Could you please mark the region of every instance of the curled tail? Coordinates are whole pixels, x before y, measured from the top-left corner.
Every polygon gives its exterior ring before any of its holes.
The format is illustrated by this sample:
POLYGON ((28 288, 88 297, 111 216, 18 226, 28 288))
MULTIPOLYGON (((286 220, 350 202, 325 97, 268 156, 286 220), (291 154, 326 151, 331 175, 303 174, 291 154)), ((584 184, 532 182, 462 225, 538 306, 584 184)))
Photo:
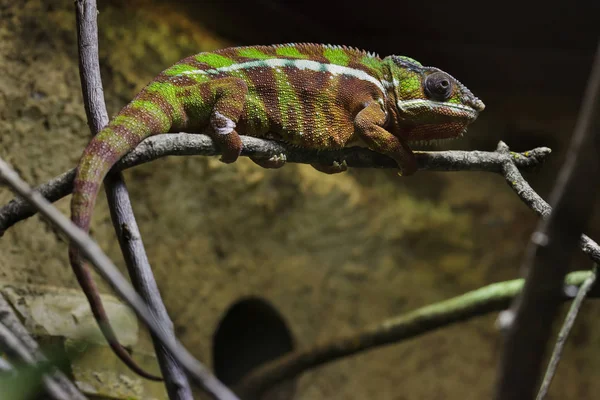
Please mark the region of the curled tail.
MULTIPOLYGON (((163 111, 156 104, 158 100, 150 99, 140 99, 148 92, 142 92, 133 102, 128 105, 100 132, 91 141, 86 148, 79 163, 75 179, 71 204, 71 218, 74 224, 86 232, 89 231, 90 222, 97 195, 103 180, 111 168, 126 154, 147 137, 155 134, 168 132, 171 126, 172 120, 171 116, 163 111)), ((69 248, 69 257, 72 268, 87 298, 94 316, 102 332, 113 351, 129 368, 141 376, 151 380, 161 380, 161 378, 148 373, 139 367, 124 347, 120 344, 110 323, 89 268, 85 263, 81 251, 72 243, 69 248)))

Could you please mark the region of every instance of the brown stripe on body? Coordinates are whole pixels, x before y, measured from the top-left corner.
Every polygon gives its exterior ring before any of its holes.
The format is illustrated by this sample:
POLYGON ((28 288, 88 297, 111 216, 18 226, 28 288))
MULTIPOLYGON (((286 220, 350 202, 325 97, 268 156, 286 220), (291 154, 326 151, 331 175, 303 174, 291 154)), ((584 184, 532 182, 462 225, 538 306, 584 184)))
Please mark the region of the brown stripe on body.
POLYGON ((340 75, 339 78, 338 89, 336 92, 336 103, 344 104, 350 113, 351 116, 355 116, 365 105, 364 103, 373 100, 383 98, 383 94, 379 88, 373 84, 373 83, 349 76, 340 75))
POLYGON ((340 76, 336 93, 336 103, 344 104, 344 112, 336 115, 334 119, 338 125, 348 121, 352 122, 352 130, 353 134, 346 140, 346 144, 356 139, 354 135, 354 122, 356 115, 370 103, 379 99, 384 99, 384 95, 379 88, 369 82, 352 77, 340 76))
POLYGON ((248 58, 239 56, 238 51, 239 47, 230 47, 228 48, 220 49, 213 52, 214 54, 218 54, 225 57, 229 58, 237 62, 241 62, 248 61, 248 58))
POLYGON ((199 85, 192 79, 186 76, 174 77, 171 76, 167 81, 162 81, 156 80, 151 83, 159 82, 165 85, 163 89, 155 90, 149 90, 147 87, 138 94, 134 100, 138 100, 149 101, 160 107, 160 109, 168 115, 171 121, 171 126, 169 132, 177 131, 186 127, 188 118, 184 106, 183 101, 181 101, 181 88, 194 88, 199 85), (169 101, 166 97, 169 91, 173 92, 170 96, 179 101, 169 101))
POLYGON ((336 111, 332 117, 333 124, 336 128, 336 132, 331 137, 344 144, 354 139, 354 120, 356 116, 366 105, 372 101, 382 97, 383 95, 377 86, 369 82, 350 76, 338 75, 331 84, 336 86, 335 95, 335 104, 340 106, 336 107, 336 111), (351 131, 351 134, 340 137, 338 132, 342 130, 344 126, 346 130, 351 131))
MULTIPOLYGON (((248 96, 255 96, 261 101, 265 108, 268 117, 270 130, 272 130, 276 133, 280 133, 282 128, 282 122, 279 105, 278 93, 272 68, 262 67, 257 67, 244 70, 247 78, 250 82, 252 91, 248 93, 248 96)), ((240 122, 245 125, 247 114, 246 108, 243 114, 244 119, 240 122)))
POLYGON ((347 90, 346 86, 349 80, 357 80, 357 78, 348 77, 343 75, 334 75, 328 84, 327 92, 331 97, 327 117, 327 134, 324 141, 324 145, 331 147, 344 147, 354 134, 354 114, 351 108, 352 96, 347 90))
POLYGON ((202 62, 201 62, 196 59, 197 53, 196 55, 192 55, 185 58, 177 62, 175 65, 183 64, 192 66, 196 69, 200 70, 204 70, 213 69, 209 64, 202 62))
MULTIPOLYGON (((118 149, 115 145, 114 139, 110 141, 105 139, 94 138, 88 145, 85 149, 84 153, 83 159, 88 156, 97 157, 107 164, 119 159, 121 155, 120 149, 118 149)), ((118 138, 117 140, 122 139, 116 135, 111 138, 118 138)), ((112 126, 105 129, 108 129, 112 132, 112 126)), ((103 131, 100 133, 104 133, 104 129, 103 131)))
MULTIPOLYGON (((140 132, 134 132, 126 126, 122 124, 113 125, 108 128, 113 132, 113 134, 123 139, 131 149, 135 147, 146 137, 141 137, 140 132)), ((125 109, 121 112, 121 115, 126 115, 126 113, 122 113, 125 109)))
POLYGON ((281 132, 284 136, 284 140, 296 143, 300 136, 304 134, 303 114, 302 110, 305 105, 301 103, 295 90, 291 85, 289 78, 290 73, 297 70, 291 67, 282 67, 273 72, 274 78, 276 83, 278 108, 282 118, 282 123, 281 132))
MULTIPOLYGON (((237 62, 246 62, 255 59, 250 57, 242 56, 239 55, 239 50, 247 47, 231 47, 229 48, 221 49, 214 52, 214 53, 231 59, 237 62)), ((275 53, 275 47, 271 46, 249 46, 249 48, 254 49, 258 51, 274 58, 282 58, 275 53)))
POLYGON ((286 68, 288 79, 297 96, 302 106, 302 113, 300 116, 303 120, 303 135, 294 135, 293 142, 308 147, 314 147, 319 148, 323 147, 326 141, 327 131, 327 126, 323 123, 331 118, 328 116, 331 114, 333 106, 333 99, 326 95, 332 75, 330 73, 322 71, 302 70, 291 68, 286 68))
POLYGON ((204 110, 194 106, 194 108, 188 103, 187 106, 185 100, 181 102, 182 111, 186 117, 185 126, 175 128, 180 129, 187 129, 193 132, 201 132, 208 124, 208 118, 212 110, 214 94, 210 86, 208 83, 198 84, 180 89, 180 96, 184 99, 194 98, 198 96, 202 99, 204 104, 211 109, 210 111, 203 112, 204 110))
POLYGON ((118 135, 124 138, 130 146, 134 147, 150 133, 151 134, 165 133, 165 128, 159 119, 149 112, 147 112, 141 108, 135 108, 129 105, 122 109, 119 115, 134 118, 144 125, 145 129, 133 131, 122 123, 112 127, 113 131, 118 135))
POLYGON ((172 121, 175 113, 179 113, 183 112, 183 108, 175 109, 171 103, 167 101, 167 100, 164 96, 157 93, 144 90, 136 96, 135 100, 145 101, 149 101, 157 105, 172 121))
POLYGON ((78 192, 87 193, 95 192, 99 187, 101 184, 96 181, 76 180, 74 183, 74 190, 78 192))
POLYGON ((324 46, 316 44, 301 43, 296 45, 295 46, 301 54, 306 55, 311 60, 323 63, 329 63, 329 61, 325 58, 323 54, 324 46))
POLYGON ((155 82, 164 83, 170 80, 172 77, 168 75, 163 71, 158 75, 155 77, 151 83, 155 82))
POLYGON ((198 82, 188 75, 183 74, 185 75, 170 76, 168 80, 166 82, 178 88, 183 88, 191 86, 195 86, 198 85, 198 82))
POLYGON ((317 44, 309 44, 305 43, 303 44, 298 44, 291 46, 280 45, 260 46, 238 47, 234 47, 216 50, 214 53, 227 57, 237 62, 243 62, 251 60, 252 58, 241 56, 239 54, 239 49, 249 48, 254 49, 273 58, 282 59, 298 59, 295 57, 288 57, 284 55, 277 54, 277 49, 283 47, 293 47, 297 49, 300 54, 307 56, 307 59, 327 63, 328 61, 323 55, 324 46, 317 44))

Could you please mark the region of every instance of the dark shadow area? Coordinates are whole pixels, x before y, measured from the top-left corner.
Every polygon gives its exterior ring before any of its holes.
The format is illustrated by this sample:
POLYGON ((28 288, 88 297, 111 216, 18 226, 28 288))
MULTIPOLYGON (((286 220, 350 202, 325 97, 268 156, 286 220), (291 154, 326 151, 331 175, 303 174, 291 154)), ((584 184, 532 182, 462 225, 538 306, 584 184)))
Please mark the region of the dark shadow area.
MULTIPOLYGON (((213 337, 213 365, 216 376, 225 384, 231 387, 254 368, 266 362, 277 358, 295 349, 292 335, 283 318, 273 306, 259 298, 246 298, 237 302, 228 309, 217 328, 213 337)), ((274 399, 287 400, 292 399, 295 391, 295 381, 290 381, 278 386, 260 398, 274 400, 274 399)))

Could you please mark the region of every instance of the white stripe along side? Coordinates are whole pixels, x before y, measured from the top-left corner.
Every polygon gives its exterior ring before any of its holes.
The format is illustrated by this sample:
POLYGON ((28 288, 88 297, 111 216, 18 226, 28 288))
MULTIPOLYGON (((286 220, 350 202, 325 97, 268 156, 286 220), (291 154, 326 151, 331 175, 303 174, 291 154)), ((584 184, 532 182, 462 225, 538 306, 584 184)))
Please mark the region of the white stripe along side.
POLYGON ((327 72, 333 75, 344 75, 353 77, 373 84, 385 95, 386 91, 381 81, 365 72, 361 70, 334 64, 321 63, 316 61, 308 60, 301 60, 279 59, 275 58, 273 59, 255 60, 207 70, 199 70, 183 71, 178 75, 194 75, 198 74, 205 75, 211 75, 233 71, 261 67, 279 68, 286 67, 293 67, 302 70, 310 70, 319 72, 327 72))

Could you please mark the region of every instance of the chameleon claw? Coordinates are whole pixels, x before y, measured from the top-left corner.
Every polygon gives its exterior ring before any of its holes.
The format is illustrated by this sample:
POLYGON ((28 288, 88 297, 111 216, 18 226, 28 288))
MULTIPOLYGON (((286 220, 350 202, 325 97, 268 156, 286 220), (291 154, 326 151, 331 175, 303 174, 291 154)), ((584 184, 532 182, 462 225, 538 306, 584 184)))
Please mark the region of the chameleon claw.
POLYGON ((284 163, 287 161, 287 157, 285 154, 281 153, 280 154, 270 157, 269 160, 271 162, 280 163, 284 163))
POLYGON ((333 167, 337 169, 341 172, 347 171, 348 167, 346 160, 342 160, 342 162, 333 161, 333 167))
POLYGON ((329 174, 334 174, 341 173, 347 171, 348 167, 346 160, 342 160, 341 162, 335 161, 330 165, 315 164, 311 164, 314 168, 321 172, 329 174))
POLYGON ((267 159, 263 158, 258 158, 250 157, 251 160, 258 165, 264 168, 271 169, 275 169, 283 167, 286 164, 287 158, 286 154, 281 153, 280 154, 274 155, 267 159))

